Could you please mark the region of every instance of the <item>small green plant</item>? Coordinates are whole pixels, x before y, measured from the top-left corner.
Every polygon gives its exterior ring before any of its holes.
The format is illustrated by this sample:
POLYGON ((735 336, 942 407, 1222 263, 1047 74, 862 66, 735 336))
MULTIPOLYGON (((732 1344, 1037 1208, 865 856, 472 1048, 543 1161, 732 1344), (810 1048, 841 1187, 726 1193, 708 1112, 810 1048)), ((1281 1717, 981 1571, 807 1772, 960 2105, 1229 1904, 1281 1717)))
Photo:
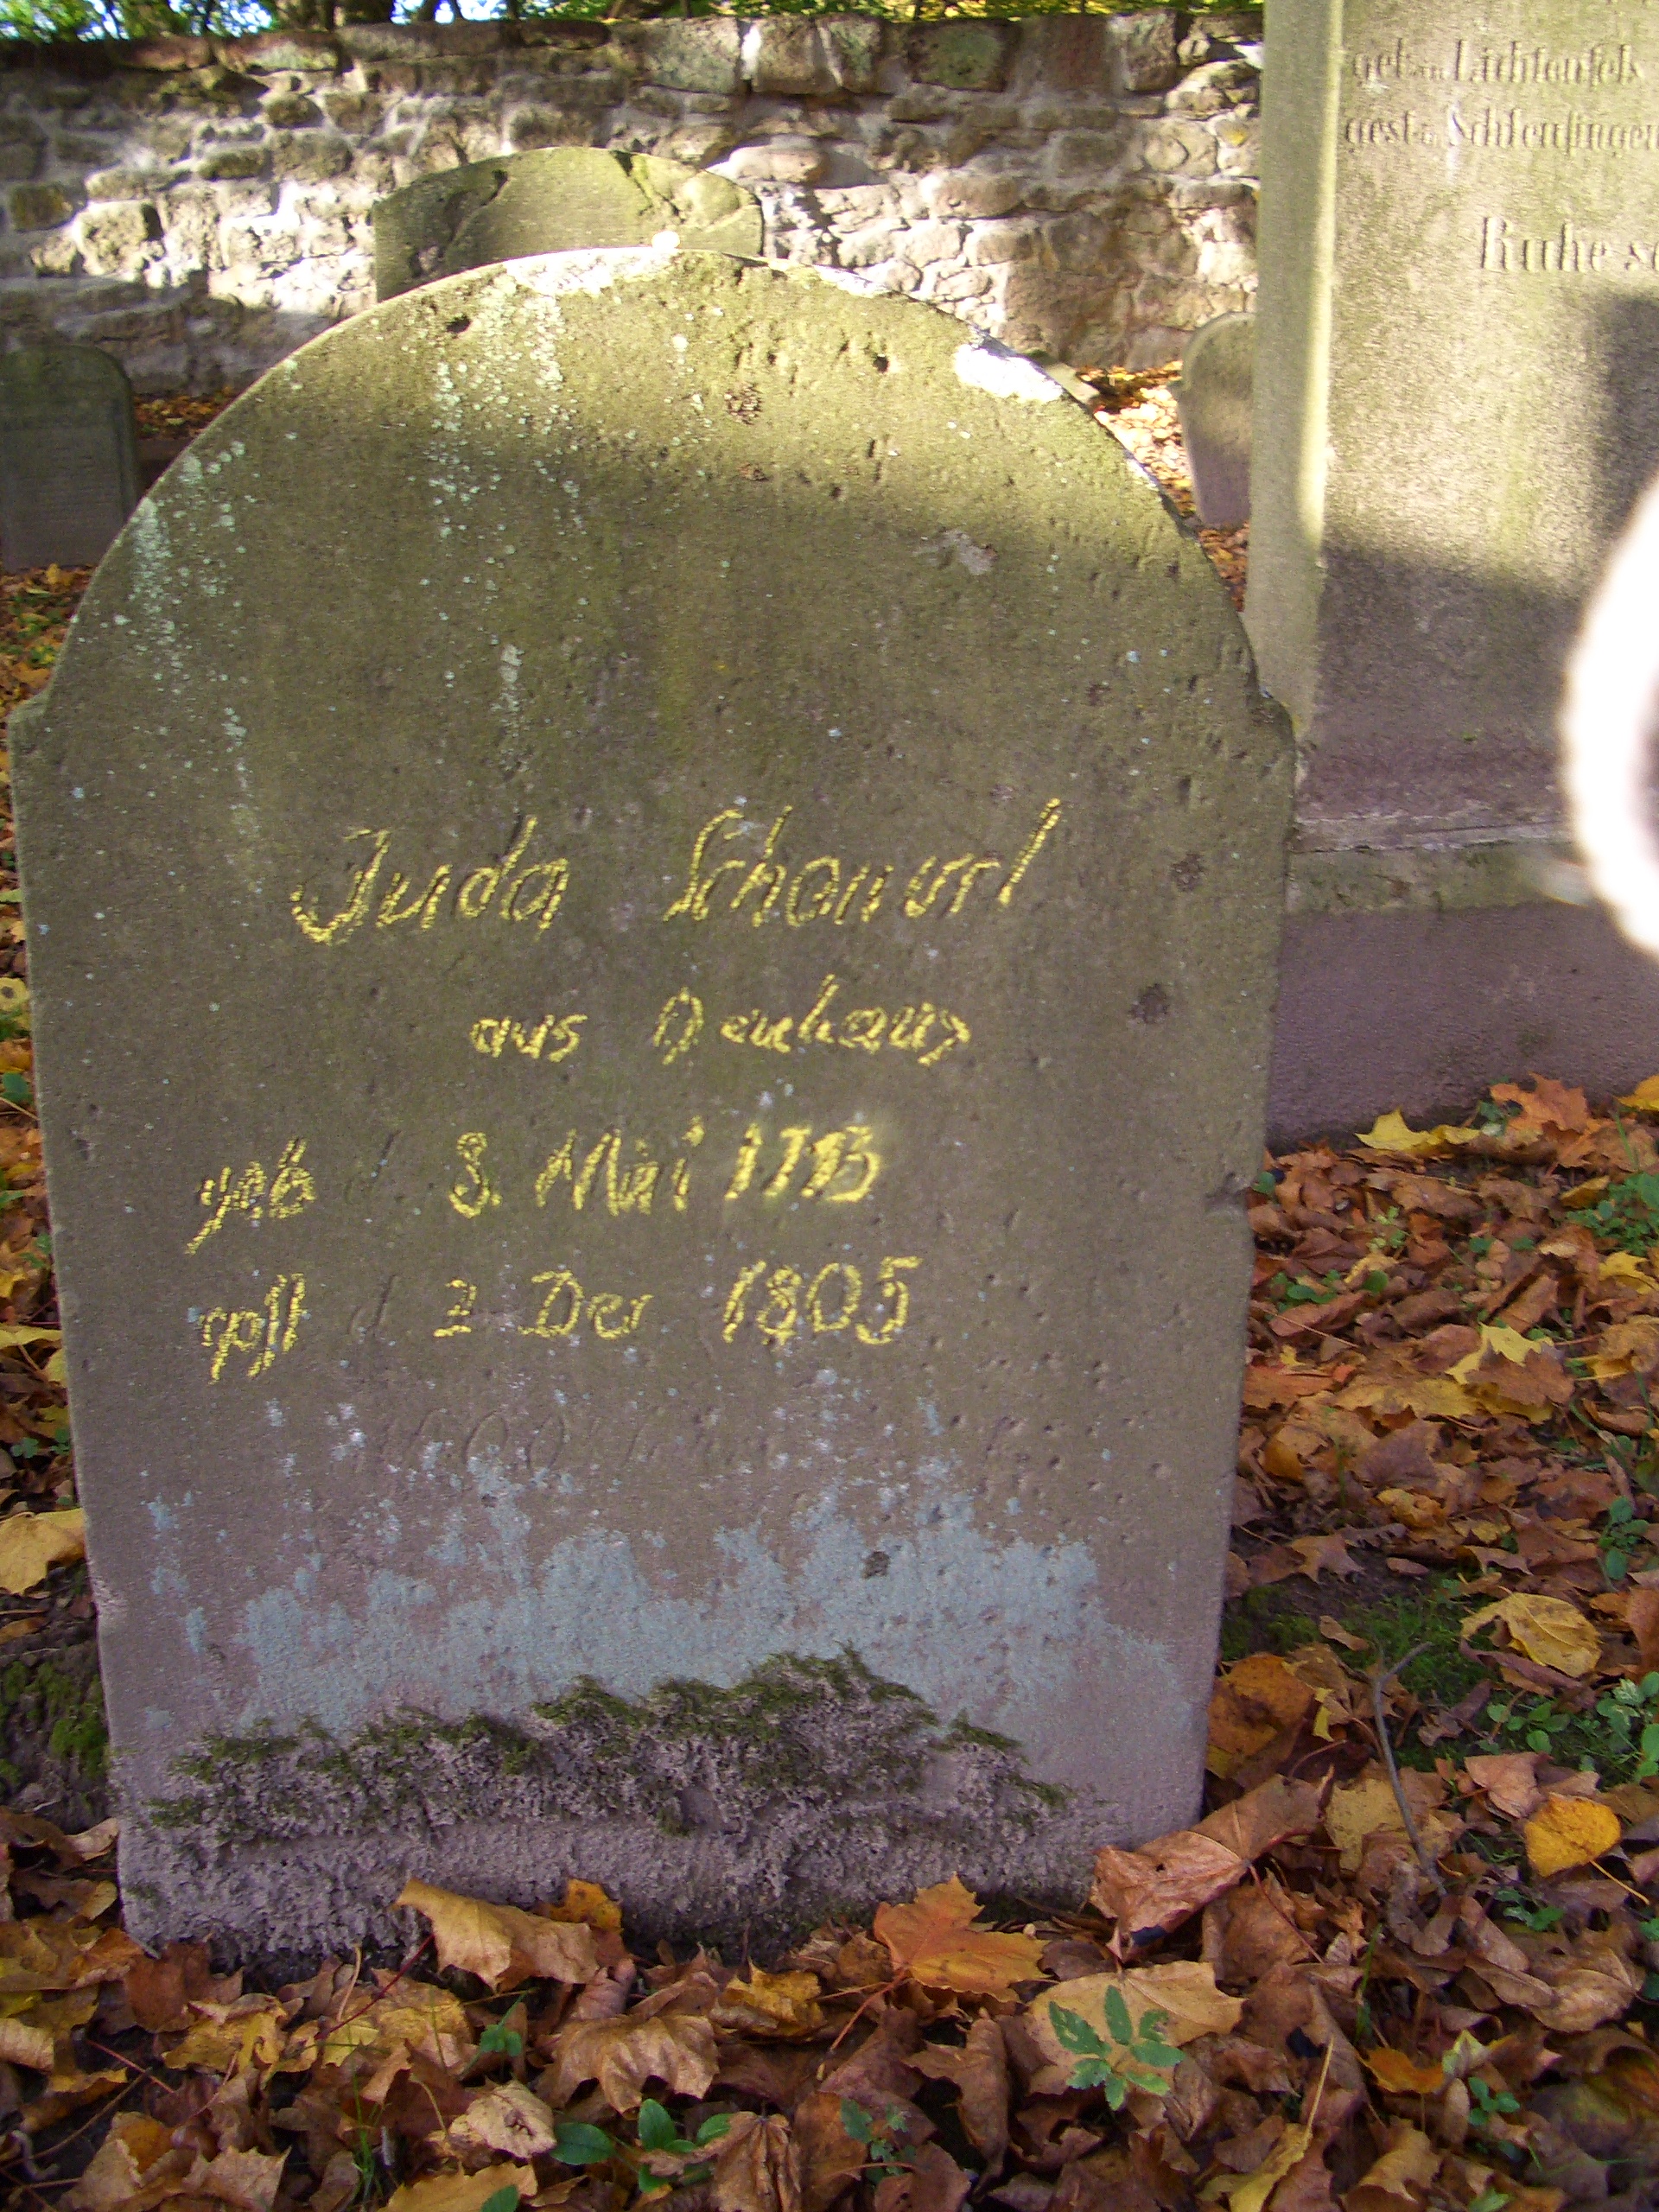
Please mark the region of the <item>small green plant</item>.
POLYGON ((1630 1176, 1610 1190, 1596 1205, 1582 1211, 1579 1217, 1602 1243, 1641 1254, 1659 1242, 1659 1173, 1646 1173, 1630 1176))
POLYGON ((1557 1905, 1531 1905, 1522 1891, 1509 1886, 1495 1892, 1494 1902, 1499 1906, 1504 1918, 1525 1927, 1533 1933, 1548 1933, 1556 1927, 1564 1916, 1564 1908, 1557 1905))
POLYGON ((1470 2126, 1471 2133, 1491 2133, 1495 2121, 1514 2115, 1520 2108, 1518 2100, 1505 2088, 1494 2092, 1479 2075, 1471 2075, 1467 2082, 1471 2102, 1470 2126))
POLYGON ((689 2185, 709 2179, 713 2170, 707 2163, 696 2163, 696 2154, 730 2132, 730 2115, 721 2113, 711 2115, 700 2125, 694 2139, 683 2138, 671 2114, 658 2101, 648 2098, 641 2102, 638 2117, 638 2140, 643 2154, 640 2176, 641 2199, 647 2201, 664 2195, 677 2185, 689 2185), (653 2158, 664 2162, 661 2170, 649 2164, 653 2158))
POLYGON ((521 2200, 521 2194, 516 2184, 507 2184, 486 2196, 480 2209, 480 2212, 516 2212, 521 2200))
POLYGON ((563 2164, 581 2167, 601 2164, 613 2155, 617 2147, 613 2139, 605 2130, 587 2123, 562 2120, 556 2126, 553 2157, 563 2164))
POLYGON ((1169 2015, 1153 2009, 1143 2014, 1137 2030, 1121 1990, 1109 1985, 1105 1993, 1103 2010, 1108 2041, 1082 2016, 1058 2005, 1050 2006, 1049 2018, 1058 2041, 1076 2059, 1069 2080, 1073 2088, 1101 2088, 1110 2109, 1122 2109, 1131 2088, 1157 2095, 1166 2088, 1166 2074, 1179 2062, 1179 2052, 1160 2039, 1169 2015))
POLYGON ((1635 1547, 1643 1540, 1647 1523, 1638 1519, 1629 1498, 1614 1498, 1607 1511, 1599 1541, 1604 1570, 1610 1581, 1618 1582, 1626 1574, 1635 1547))
POLYGON ((1659 1673, 1650 1673, 1637 1682, 1624 1678, 1597 1702, 1595 1710, 1612 1737, 1616 1756, 1629 1770, 1628 1778, 1640 1782, 1659 1773, 1659 1673))
POLYGON ((480 2055, 504 2055, 515 2061, 522 2056, 524 2048, 523 2036, 518 2031, 507 2027, 503 2021, 491 2023, 479 2037, 478 2049, 480 2055))
POLYGON ((840 2106, 840 2121, 845 2132, 866 2151, 866 2168, 887 2178, 906 2170, 898 2152, 898 2141, 906 2130, 907 2121, 903 2111, 897 2106, 890 2107, 883 2122, 879 2126, 872 2116, 851 2099, 842 2098, 840 2106))

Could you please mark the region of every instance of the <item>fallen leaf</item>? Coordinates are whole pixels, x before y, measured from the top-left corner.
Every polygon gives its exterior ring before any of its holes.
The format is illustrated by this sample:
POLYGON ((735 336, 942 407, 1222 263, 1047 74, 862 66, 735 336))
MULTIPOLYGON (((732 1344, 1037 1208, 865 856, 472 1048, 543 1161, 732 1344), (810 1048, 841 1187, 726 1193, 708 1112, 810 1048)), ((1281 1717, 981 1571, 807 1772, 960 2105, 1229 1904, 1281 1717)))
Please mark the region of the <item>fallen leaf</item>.
POLYGON ((50 2072, 54 2062, 54 2038, 49 2031, 23 2018, 0 2018, 0 2062, 22 2065, 43 2072, 50 2072))
POLYGON ((1040 1979, 1043 1943, 1034 1937, 995 1931, 976 1926, 979 1907, 976 1896, 954 1876, 948 1881, 919 1891, 910 1905, 879 1905, 873 1921, 874 1933, 887 1947, 897 1971, 908 1974, 925 1987, 948 1988, 963 1995, 1007 1996, 1017 1983, 1040 1979))
POLYGON ((709 2186, 716 2212, 801 2212, 803 2198, 799 2158, 787 2119, 744 2112, 734 2114, 729 2130, 719 2146, 709 2186))
POLYGON ((1525 1822, 1522 1832, 1529 1859, 1535 1872, 1545 1878, 1597 1859, 1618 1845, 1623 1833, 1617 1815, 1607 1807, 1586 1798, 1547 1796, 1538 1811, 1525 1822))
POLYGON ((622 1927, 621 1905, 611 1897, 601 1885, 574 1878, 567 1878, 564 1899, 538 1908, 539 1914, 553 1921, 565 1923, 584 1923, 597 1932, 620 1934, 622 1927))
POLYGON ((1377 1775, 1333 1790, 1324 1814, 1325 1825, 1332 1842, 1338 1846, 1343 1871, 1351 1874, 1358 1870, 1367 1839, 1375 1833, 1405 1832, 1404 1821, 1394 1789, 1385 1775, 1377 1775))
POLYGON ((584 1922, 560 1922, 512 1906, 492 1904, 410 1878, 393 1903, 418 1910, 431 1923, 441 1967, 462 1968, 479 1976, 493 1993, 512 1989, 534 1975, 578 1985, 591 1980, 600 1969, 591 1927, 584 1922))
POLYGON ((997 2020, 983 2014, 972 2022, 962 2048, 925 2044, 908 2060, 924 2077, 950 2082, 958 2092, 958 2113, 965 2135, 988 2166, 1001 2162, 1007 2148, 1010 2080, 1006 2047, 997 2020))
POLYGON ((1223 1779, 1281 1734, 1298 1727, 1313 1707, 1313 1693, 1278 1655, 1257 1652, 1238 1662, 1217 1681, 1210 1701, 1206 1767, 1223 1779))
POLYGON ((1312 2126, 1299 2125, 1287 2127, 1270 2153, 1258 2167, 1245 2175, 1218 2174, 1205 2183, 1198 2195, 1208 2203, 1226 2199, 1230 2212, 1262 2212, 1277 2185, 1300 2163, 1313 2145, 1312 2126))
POLYGON ((1535 1774, 1540 1753, 1528 1752, 1471 1757, 1465 1766, 1470 1780, 1484 1791, 1495 1808, 1512 1819, 1525 1820, 1536 1809, 1543 1796, 1535 1774))
POLYGON ((80 1508, 41 1514, 22 1510, 0 1521, 0 1590, 12 1595, 22 1594, 42 1582, 52 1567, 85 1557, 85 1514, 80 1508))
POLYGON ((1390 2130, 1388 2148, 1344 2199, 1345 2212, 1420 2212, 1440 2170, 1442 2154, 1421 2130, 1403 2123, 1390 2130))
POLYGON ((365 2005, 358 2004, 323 2037, 317 2054, 321 2063, 340 2066, 353 2057, 381 2062, 400 2052, 426 2056, 444 2071, 460 2071, 470 2061, 475 2047, 465 2009, 451 1992, 406 1979, 394 1981, 380 1996, 365 2005))
POLYGON ((1069 2080, 1077 2060, 1055 2030, 1052 2016, 1056 2007, 1077 2015, 1109 2044, 1118 2040, 1110 2035, 1107 2015, 1108 1993, 1116 1992, 1126 2005, 1136 2038, 1148 2013, 1163 2015, 1158 2038, 1177 2048, 1204 2036, 1230 2034, 1243 2016, 1243 2003, 1218 1990, 1213 1969, 1207 1962, 1177 1961, 1151 1967, 1084 1977, 1059 1984, 1034 1999, 1023 2016, 1047 2061, 1069 2080))
POLYGON ((190 2010, 198 2016, 194 2025, 167 2055, 168 2066, 177 2072, 196 2069, 226 2076, 249 2069, 266 2074, 277 2066, 285 2048, 287 2026, 285 2009, 275 1997, 250 1994, 227 2005, 194 2003, 190 2010))
POLYGON ((1209 1817, 1197 1827, 1160 1837, 1132 1852, 1106 1846, 1097 1853, 1090 1901, 1096 1910, 1117 1923, 1112 1943, 1119 1952, 1167 1933, 1243 1878, 1253 1859, 1289 1836, 1311 1833, 1319 1820, 1321 1793, 1310 1784, 1288 1784, 1275 1777, 1209 1817))
POLYGON ((168 2162, 165 2178, 181 2177, 192 2164, 190 2152, 174 2148, 171 2128, 143 2113, 124 2111, 114 2115, 104 2141, 69 2195, 63 2200, 69 2212, 123 2212, 140 2189, 162 2177, 162 2162, 168 2162))
POLYGON ((1291 1548, 1301 1560, 1300 1572, 1317 1583, 1323 1570, 1344 1577, 1358 1575, 1363 1568, 1348 1553, 1343 1531, 1292 1538, 1291 1548))
POLYGON ((552 2149, 556 2138, 553 2113, 547 2104, 523 2084, 512 2081, 483 2092, 442 2132, 438 2140, 460 2146, 464 2152, 496 2152, 525 2162, 552 2149))
POLYGON ((1576 1679, 1589 1674, 1600 1660, 1600 1641, 1592 1625, 1578 1608, 1564 1599, 1516 1592, 1465 1618, 1462 1631, 1465 1639, 1494 1619, 1502 1621, 1518 1649, 1535 1662, 1576 1679))
POLYGON ((472 2174, 442 2174, 399 2186, 387 2201, 384 2212, 479 2212, 493 2196, 508 2187, 518 2189, 521 2203, 528 2206, 535 2198, 538 2186, 534 2167, 500 2163, 472 2174))
POLYGON ((1382 2045, 1364 2055, 1364 2063, 1384 2092, 1398 2094, 1439 2095, 1446 2087, 1448 2075, 1439 2063, 1421 2064, 1402 2051, 1382 2045))
POLYGON ((816 2035, 823 2024, 820 1981, 811 1972, 786 1972, 773 1975, 756 1967, 744 1978, 733 1978, 722 1993, 713 2015, 716 2026, 726 2031, 794 2039, 816 2035))
POLYGON ((1480 1133, 1473 1128, 1441 1125, 1421 1131, 1412 1131, 1398 1109, 1380 1116, 1370 1131, 1359 1134, 1355 1141, 1372 1150, 1412 1157, 1440 1157, 1476 1140, 1480 1133))
POLYGON ((550 2101, 562 2107, 582 2082, 593 2080, 616 2112, 628 2113, 638 2107, 647 2080, 658 2080, 674 2093, 702 2098, 714 2079, 718 2063, 714 2027, 706 2018, 680 2012, 638 2020, 625 2016, 609 2020, 574 2022, 559 2031, 550 2101))

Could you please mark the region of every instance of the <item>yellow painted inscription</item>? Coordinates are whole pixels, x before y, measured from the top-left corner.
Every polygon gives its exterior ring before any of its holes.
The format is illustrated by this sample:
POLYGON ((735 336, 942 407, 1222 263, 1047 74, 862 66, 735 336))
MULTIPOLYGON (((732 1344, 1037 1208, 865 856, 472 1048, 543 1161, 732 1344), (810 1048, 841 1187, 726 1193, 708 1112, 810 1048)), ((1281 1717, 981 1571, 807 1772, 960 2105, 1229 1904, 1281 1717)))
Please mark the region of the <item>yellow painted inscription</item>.
POLYGON ((760 1195, 769 1201, 787 1196, 802 1166, 810 1158, 811 1166, 794 1194, 804 1199, 823 1198, 825 1203, 857 1203, 868 1194, 881 1170, 881 1156, 874 1150, 872 1129, 861 1124, 850 1124, 815 1138, 810 1126, 787 1127, 778 1133, 782 1158, 768 1175, 760 1169, 767 1135, 760 1123, 751 1123, 746 1131, 725 1198, 729 1203, 753 1189, 760 1170, 760 1195))
POLYGON ((525 816, 504 853, 457 877, 449 863, 439 865, 424 881, 386 867, 394 834, 391 830, 357 829, 345 834, 346 843, 367 842, 367 852, 353 877, 344 905, 326 917, 301 885, 290 893, 290 907, 296 925, 306 938, 321 945, 337 945, 372 923, 377 932, 410 925, 425 931, 444 917, 466 924, 493 916, 508 923, 534 922, 538 932, 547 928, 560 908, 569 883, 569 866, 564 858, 528 860, 537 828, 537 817, 525 816))
POLYGON ((213 1353, 208 1379, 217 1383, 230 1361, 252 1355, 245 1371, 250 1379, 257 1378, 294 1347, 304 1314, 304 1277, 280 1275, 273 1281, 260 1307, 233 1311, 216 1307, 203 1316, 200 1324, 200 1342, 213 1353))
MULTIPOLYGON (((825 976, 811 1007, 799 1017, 755 1007, 724 1015, 718 1023, 717 1034, 728 1043, 782 1054, 818 1045, 876 1053, 885 1047, 913 1055, 918 1067, 935 1067, 953 1051, 972 1041, 969 1023, 950 1009, 924 1000, 894 1010, 885 1007, 842 1007, 846 988, 834 973, 825 976)), ((684 986, 663 1006, 651 1039, 666 1067, 688 1054, 702 1033, 708 1019, 702 998, 684 986)))
POLYGON ((270 1176, 258 1160, 251 1160, 238 1173, 226 1166, 204 1180, 198 1192, 198 1202, 207 1211, 206 1219, 184 1249, 192 1255, 234 1215, 240 1215, 255 1226, 265 1218, 282 1219, 296 1216, 316 1200, 315 1183, 303 1164, 305 1141, 295 1139, 284 1146, 270 1176))
MULTIPOLYGON (((745 915, 756 928, 775 916, 792 928, 821 922, 840 926, 870 923, 880 912, 895 865, 821 855, 798 865, 777 855, 793 808, 784 808, 769 826, 760 849, 753 859, 719 856, 752 828, 740 808, 728 808, 704 823, 694 842, 684 887, 662 918, 702 923, 721 913, 745 915)), ((1062 801, 1052 798, 1011 863, 1000 855, 967 851, 951 859, 931 853, 909 877, 901 899, 906 917, 960 916, 979 890, 982 907, 992 895, 992 885, 981 879, 998 878, 994 900, 1005 908, 1063 816, 1062 801)))
POLYGON ((587 1015, 575 1014, 556 1019, 550 1014, 534 1027, 505 1018, 482 1017, 473 1024, 469 1034, 474 1049, 487 1057, 499 1058, 510 1042, 518 1054, 553 1065, 569 1058, 577 1051, 587 1015))
POLYGON ((878 1347, 893 1342, 903 1331, 910 1315, 910 1292, 903 1276, 921 1265, 918 1256, 887 1256, 880 1262, 874 1292, 875 1325, 860 1318, 865 1287, 861 1270, 846 1262, 832 1262, 819 1269, 810 1282, 801 1269, 761 1259, 744 1268, 733 1284, 723 1309, 721 1332, 725 1342, 733 1343, 747 1325, 779 1350, 804 1330, 817 1335, 840 1334, 850 1328, 859 1342, 878 1347), (887 1301, 887 1311, 880 1313, 880 1301, 887 1301))

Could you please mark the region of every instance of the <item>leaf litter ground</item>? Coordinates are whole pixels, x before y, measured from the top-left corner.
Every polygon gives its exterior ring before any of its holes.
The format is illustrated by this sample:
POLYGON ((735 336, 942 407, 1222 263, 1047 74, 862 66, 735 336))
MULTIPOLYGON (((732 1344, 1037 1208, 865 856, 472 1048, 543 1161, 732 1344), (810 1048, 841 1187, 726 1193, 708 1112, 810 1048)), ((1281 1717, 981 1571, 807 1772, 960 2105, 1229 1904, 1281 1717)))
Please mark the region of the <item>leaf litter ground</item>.
MULTIPOLYGON (((1659 2207, 1659 1078, 1602 1109, 1548 1078, 1496 1086, 1460 1125, 1414 1132, 1392 1114, 1355 1139, 1265 1161, 1249 1211, 1256 1255, 1223 1654, 1211 1710, 1206 1816, 1135 1850, 1105 1847, 1075 1912, 988 1911, 953 1878, 766 1962, 632 1953, 621 1904, 581 1880, 529 1911, 434 1889, 410 1867, 402 1960, 325 1960, 309 1981, 267 1990, 187 1944, 149 1959, 122 1929, 30 1072, 28 1001, 8 814, 0 854, 0 1728, 9 1808, 0 1817, 0 2167, 11 2203, 40 2207, 511 2212, 520 2203, 589 2212, 957 2212, 970 2201, 1014 2212, 1496 2212, 1659 2207)), ((52 569, 0 579, 0 706, 43 683, 87 574, 52 569)), ((1100 374, 1101 416, 1189 508, 1167 372, 1100 374)), ((156 402, 157 431, 193 435, 212 404, 156 402)), ((1204 532, 1206 550, 1238 591, 1247 537, 1204 532)))

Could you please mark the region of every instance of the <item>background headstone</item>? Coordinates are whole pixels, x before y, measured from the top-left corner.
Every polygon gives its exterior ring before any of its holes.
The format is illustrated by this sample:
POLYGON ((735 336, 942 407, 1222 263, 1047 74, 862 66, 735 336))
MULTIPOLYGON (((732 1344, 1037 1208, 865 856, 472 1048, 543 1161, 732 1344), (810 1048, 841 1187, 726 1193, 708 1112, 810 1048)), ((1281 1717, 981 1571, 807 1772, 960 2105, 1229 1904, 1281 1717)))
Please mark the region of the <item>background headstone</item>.
POLYGON ((137 503, 140 491, 132 395, 125 376, 117 361, 95 346, 54 346, 0 352, 0 563, 9 570, 92 564, 101 560, 137 503))
POLYGON ((1038 371, 919 304, 713 256, 641 250, 514 262, 422 290, 345 326, 276 370, 197 439, 93 583, 42 706, 13 724, 32 985, 79 1477, 90 1521, 133 1926, 294 1952, 361 1934, 409 1873, 527 1899, 576 1870, 623 1895, 642 1927, 753 1931, 957 1872, 987 1889, 1076 1897, 1099 1842, 1179 1826, 1197 1804, 1229 1514, 1250 1253, 1242 1204, 1258 1159, 1290 764, 1221 583, 1138 469, 1038 371))
POLYGON ((1207 526, 1230 531, 1249 521, 1255 318, 1243 314, 1212 318, 1196 331, 1184 350, 1176 397, 1198 518, 1207 526))
POLYGON ((612 154, 587 147, 535 150, 468 164, 419 180, 377 202, 372 211, 377 298, 383 302, 423 283, 493 263, 550 251, 643 245, 666 230, 677 232, 683 247, 754 257, 762 251, 763 219, 753 194, 723 177, 656 156, 612 154))

